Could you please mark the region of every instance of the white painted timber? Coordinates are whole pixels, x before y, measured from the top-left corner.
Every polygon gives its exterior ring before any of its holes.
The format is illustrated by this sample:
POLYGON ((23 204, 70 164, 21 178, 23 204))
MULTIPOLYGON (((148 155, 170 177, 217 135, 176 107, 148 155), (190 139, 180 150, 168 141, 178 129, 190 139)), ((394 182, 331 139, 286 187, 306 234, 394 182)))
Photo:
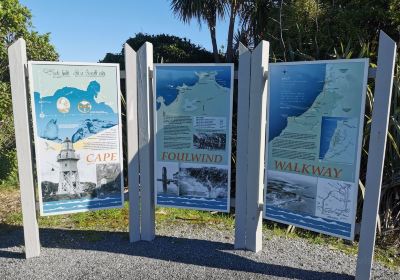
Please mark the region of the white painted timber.
POLYGON ((32 164, 31 137, 29 127, 28 103, 27 99, 26 76, 27 67, 26 44, 23 39, 18 39, 15 43, 10 46, 8 50, 10 75, 12 96, 15 134, 18 165, 23 220, 25 247, 25 254, 26 258, 32 258, 40 255, 40 247, 39 232, 36 214, 35 199, 34 182, 32 164))
POLYGON ((127 120, 126 124, 127 134, 127 144, 128 176, 129 200, 129 236, 130 242, 135 242, 140 240, 140 200, 139 177, 139 160, 138 137, 138 121, 137 70, 137 60, 136 53, 127 43, 124 47, 125 53, 125 65, 126 103, 126 108, 127 120))
POLYGON ((366 187, 362 217, 359 247, 356 274, 356 280, 370 279, 373 260, 376 231, 378 210, 379 208, 386 144, 390 106, 392 91, 394 70, 396 54, 396 43, 389 37, 385 33, 381 31, 379 39, 379 44, 377 68, 375 84, 374 104, 373 108, 368 160, 367 166, 366 187))
POLYGON ((153 47, 151 43, 146 42, 137 52, 138 90, 138 113, 139 135, 139 157, 140 179, 140 189, 141 201, 140 205, 141 223, 141 240, 152 241, 155 237, 155 216, 154 193, 154 167, 153 126, 152 81, 150 77, 150 73, 153 69, 153 47))
POLYGON ((264 73, 268 71, 269 49, 269 42, 263 40, 254 50, 251 56, 251 75, 249 113, 248 131, 247 186, 247 199, 246 222, 246 249, 256 252, 262 250, 262 211, 259 206, 263 202, 264 168, 265 142, 266 109, 267 103, 267 85, 264 73))
POLYGON ((234 247, 237 249, 246 249, 246 223, 247 189, 248 145, 249 106, 250 98, 250 77, 251 57, 251 53, 245 46, 240 43, 239 46, 239 67, 237 77, 238 75, 238 102, 237 125, 237 146, 236 169, 236 183, 235 216, 235 242, 234 247))

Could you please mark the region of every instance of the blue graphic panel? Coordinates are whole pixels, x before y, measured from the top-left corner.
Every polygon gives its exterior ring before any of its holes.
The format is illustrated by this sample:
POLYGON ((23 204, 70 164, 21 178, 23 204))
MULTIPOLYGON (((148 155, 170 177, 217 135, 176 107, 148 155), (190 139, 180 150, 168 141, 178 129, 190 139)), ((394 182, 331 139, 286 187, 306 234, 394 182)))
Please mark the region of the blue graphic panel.
POLYGON ((34 97, 36 112, 36 120, 39 136, 44 139, 50 140, 56 142, 61 142, 67 137, 74 142, 78 141, 100 132, 105 129, 112 127, 118 124, 118 116, 117 112, 113 112, 112 108, 103 102, 98 102, 97 99, 99 97, 100 85, 97 81, 91 81, 88 85, 86 91, 71 87, 64 87, 55 91, 52 96, 41 97, 41 93, 35 91, 34 97))
POLYGON ((325 64, 308 64, 303 66, 299 69, 295 67, 286 65, 275 65, 273 69, 269 74, 269 93, 270 103, 275 105, 269 107, 269 119, 273 119, 273 122, 269 122, 269 141, 270 141, 280 134, 287 124, 287 118, 301 115, 308 110, 318 96, 322 91, 324 86, 325 72, 325 64))

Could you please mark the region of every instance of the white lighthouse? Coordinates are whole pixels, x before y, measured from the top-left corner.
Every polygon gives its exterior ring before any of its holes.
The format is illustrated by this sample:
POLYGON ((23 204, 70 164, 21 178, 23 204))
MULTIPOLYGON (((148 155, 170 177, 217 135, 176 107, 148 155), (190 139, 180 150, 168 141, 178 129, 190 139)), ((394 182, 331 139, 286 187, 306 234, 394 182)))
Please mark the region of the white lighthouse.
POLYGON ((60 165, 59 185, 57 194, 79 194, 82 192, 80 183, 79 179, 79 175, 77 165, 78 160, 81 158, 76 154, 71 141, 68 137, 62 142, 62 148, 60 152, 57 156, 57 161, 60 165))

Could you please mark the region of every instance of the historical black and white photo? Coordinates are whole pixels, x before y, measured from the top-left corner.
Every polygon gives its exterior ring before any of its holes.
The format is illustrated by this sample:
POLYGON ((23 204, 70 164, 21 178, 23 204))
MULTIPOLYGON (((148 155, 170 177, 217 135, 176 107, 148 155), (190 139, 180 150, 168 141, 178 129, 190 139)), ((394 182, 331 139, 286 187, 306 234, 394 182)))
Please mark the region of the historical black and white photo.
POLYGON ((268 182, 266 196, 266 201, 269 205, 292 211, 300 212, 312 215, 315 215, 316 196, 317 188, 317 178, 313 177, 299 175, 295 174, 285 173, 284 176, 279 172, 269 171, 267 173, 268 182))
POLYGON ((157 194, 165 194, 179 196, 188 196, 208 198, 226 198, 228 190, 228 170, 225 168, 210 166, 204 166, 192 164, 185 164, 165 162, 159 162, 157 170, 157 194))
POLYGON ((193 134, 193 142, 194 148, 198 149, 211 150, 225 150, 226 146, 226 134, 224 133, 217 133, 213 132, 209 133, 204 132, 200 132, 200 133, 193 134))

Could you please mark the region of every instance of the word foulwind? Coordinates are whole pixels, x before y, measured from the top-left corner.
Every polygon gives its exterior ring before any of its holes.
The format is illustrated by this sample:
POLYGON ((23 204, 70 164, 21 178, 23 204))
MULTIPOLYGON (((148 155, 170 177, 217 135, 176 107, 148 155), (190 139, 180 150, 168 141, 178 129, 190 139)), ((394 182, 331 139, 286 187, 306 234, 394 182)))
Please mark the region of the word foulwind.
POLYGON ((196 162, 207 163, 221 163, 223 159, 222 155, 218 155, 202 154, 195 153, 175 152, 162 152, 162 154, 161 158, 164 162, 164 160, 175 161, 196 162))

